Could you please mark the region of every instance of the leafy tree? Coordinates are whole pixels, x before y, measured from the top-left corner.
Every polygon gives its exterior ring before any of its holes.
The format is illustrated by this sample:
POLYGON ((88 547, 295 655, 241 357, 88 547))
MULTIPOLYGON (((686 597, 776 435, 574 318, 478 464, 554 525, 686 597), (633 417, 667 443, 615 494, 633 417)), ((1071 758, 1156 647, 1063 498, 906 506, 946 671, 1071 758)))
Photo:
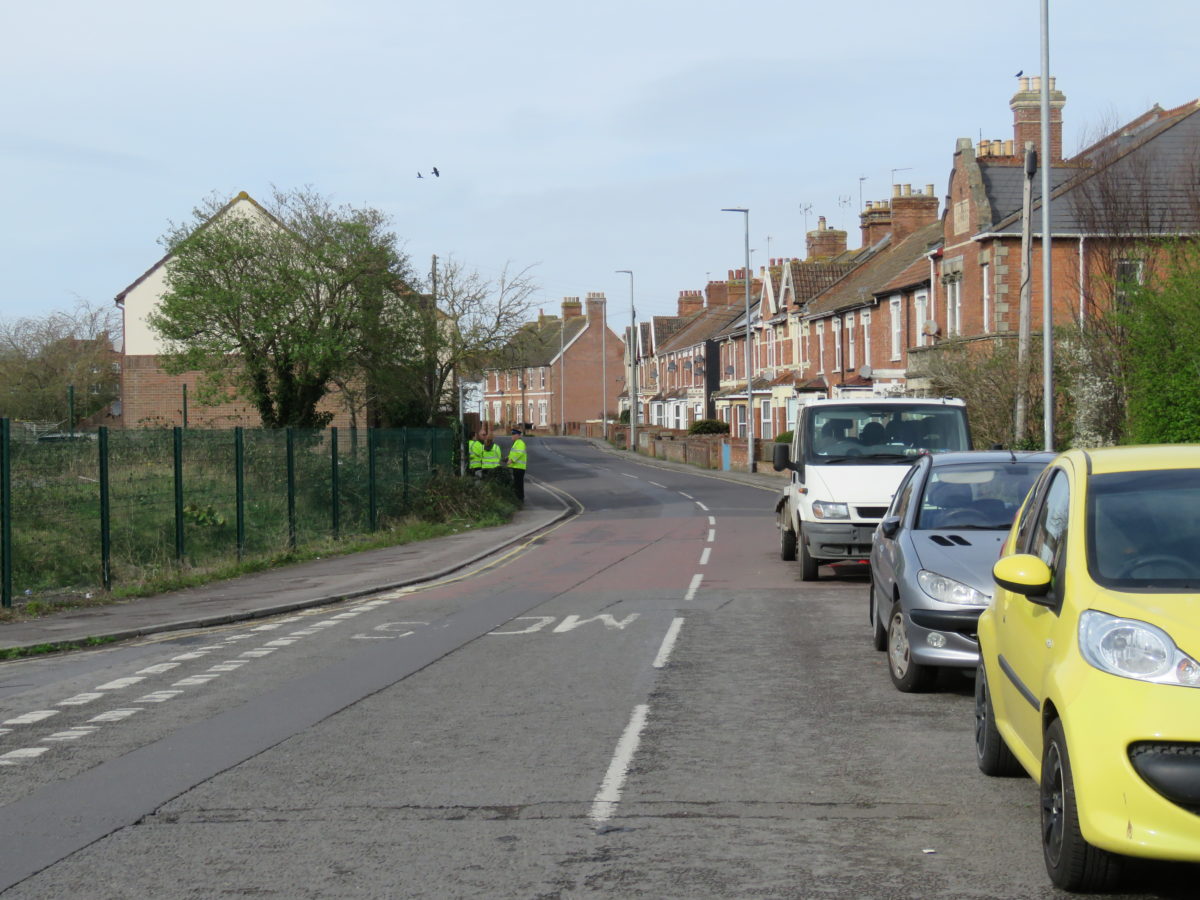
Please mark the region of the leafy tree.
POLYGON ((1127 443, 1165 443, 1200 442, 1200 347, 1195 338, 1200 331, 1200 248, 1193 243, 1182 243, 1172 248, 1153 283, 1131 289, 1116 317, 1125 339, 1123 357, 1128 403, 1127 443))
POLYGON ((241 396, 255 406, 265 427, 317 428, 326 425, 333 414, 317 408, 336 380, 353 383, 373 350, 386 341, 394 347, 412 346, 411 271, 384 214, 374 209, 338 206, 307 188, 289 192, 275 191, 267 207, 223 206, 214 198, 195 210, 190 222, 173 227, 162 239, 171 256, 167 266, 167 290, 148 322, 169 344, 164 366, 171 372, 198 370, 205 376, 201 400, 241 396))
POLYGON ((5 386, 0 398, 0 415, 18 419, 65 423, 68 417, 68 389, 74 385, 75 415, 81 419, 99 412, 118 397, 120 377, 112 336, 120 333, 119 313, 113 306, 95 307, 81 300, 72 311, 0 322, 0 385, 5 386))

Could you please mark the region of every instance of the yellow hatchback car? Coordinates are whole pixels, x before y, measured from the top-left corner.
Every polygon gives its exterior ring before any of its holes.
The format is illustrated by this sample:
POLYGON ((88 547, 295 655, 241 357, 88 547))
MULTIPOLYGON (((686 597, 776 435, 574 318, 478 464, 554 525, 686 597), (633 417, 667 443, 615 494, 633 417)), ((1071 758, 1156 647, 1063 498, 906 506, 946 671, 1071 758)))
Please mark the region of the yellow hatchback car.
POLYGON ((990 775, 1016 774, 1022 768, 1040 783, 1042 844, 1047 871, 1057 887, 1078 891, 1103 890, 1118 881, 1123 856, 1200 862, 1200 558, 1200 447, 1179 445, 1068 451, 1055 458, 1032 488, 992 571, 998 590, 977 625, 982 659, 976 677, 976 752, 979 769, 990 775))

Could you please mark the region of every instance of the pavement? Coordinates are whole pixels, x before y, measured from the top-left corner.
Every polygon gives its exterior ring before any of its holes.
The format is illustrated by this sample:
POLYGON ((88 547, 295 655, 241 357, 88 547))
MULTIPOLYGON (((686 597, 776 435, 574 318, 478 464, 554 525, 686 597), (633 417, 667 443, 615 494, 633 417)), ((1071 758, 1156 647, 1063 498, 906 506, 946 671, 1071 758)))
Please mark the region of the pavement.
MULTIPOLYGON (((518 545, 575 513, 575 506, 531 477, 526 484, 526 505, 506 524, 404 545, 320 559, 223 580, 193 588, 90 607, 70 609, 35 619, 0 623, 0 651, 26 649, 47 645, 78 646, 95 639, 121 640, 165 632, 194 629, 277 615, 438 580, 518 545)), ((786 482, 763 463, 759 474, 705 470, 682 463, 630 455, 598 440, 588 439, 592 446, 631 462, 744 484, 778 493, 786 482)))

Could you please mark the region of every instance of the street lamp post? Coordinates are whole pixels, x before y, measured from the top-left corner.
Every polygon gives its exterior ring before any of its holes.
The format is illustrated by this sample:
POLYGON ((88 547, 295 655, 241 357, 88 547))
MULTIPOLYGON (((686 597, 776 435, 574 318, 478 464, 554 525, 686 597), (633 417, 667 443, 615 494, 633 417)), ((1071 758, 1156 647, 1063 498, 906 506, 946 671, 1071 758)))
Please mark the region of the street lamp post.
POLYGON ((1053 321, 1051 280, 1052 276, 1052 253, 1050 171, 1053 160, 1050 143, 1049 102, 1050 80, 1049 45, 1049 0, 1041 0, 1041 60, 1042 74, 1040 88, 1040 138, 1042 154, 1041 193, 1043 316, 1043 416, 1044 450, 1053 450, 1054 442, 1053 321))
POLYGON ((630 372, 630 427, 629 434, 631 451, 637 452, 636 435, 636 426, 638 415, 637 378, 637 364, 636 313, 634 305, 634 279, 632 270, 615 270, 619 274, 628 274, 630 283, 630 307, 631 315, 629 352, 631 365, 630 372))
POLYGON ((746 418, 747 434, 747 463, 749 472, 757 472, 757 467, 755 455, 752 391, 753 372, 752 368, 750 299, 751 285, 749 234, 749 208, 723 208, 722 211, 742 213, 744 217, 745 249, 744 291, 745 297, 745 357, 747 388, 746 418))
POLYGON ((601 301, 602 305, 601 334, 602 353, 601 357, 602 371, 602 408, 601 412, 602 430, 602 437, 607 443, 607 391, 606 368, 606 335, 607 331, 606 314, 607 302, 606 298, 601 301))

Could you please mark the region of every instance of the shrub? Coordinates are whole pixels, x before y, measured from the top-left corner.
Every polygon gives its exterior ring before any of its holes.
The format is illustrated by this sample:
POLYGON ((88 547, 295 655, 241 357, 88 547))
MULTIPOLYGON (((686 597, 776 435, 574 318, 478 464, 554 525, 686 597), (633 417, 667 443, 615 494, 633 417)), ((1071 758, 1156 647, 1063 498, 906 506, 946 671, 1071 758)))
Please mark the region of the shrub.
POLYGON ((776 443, 781 443, 790 444, 793 438, 793 431, 789 430, 780 433, 775 436, 774 441, 776 443))
POLYGON ((716 434, 728 434, 730 429, 728 423, 713 419, 701 419, 692 424, 688 430, 688 434, 693 435, 716 434))

